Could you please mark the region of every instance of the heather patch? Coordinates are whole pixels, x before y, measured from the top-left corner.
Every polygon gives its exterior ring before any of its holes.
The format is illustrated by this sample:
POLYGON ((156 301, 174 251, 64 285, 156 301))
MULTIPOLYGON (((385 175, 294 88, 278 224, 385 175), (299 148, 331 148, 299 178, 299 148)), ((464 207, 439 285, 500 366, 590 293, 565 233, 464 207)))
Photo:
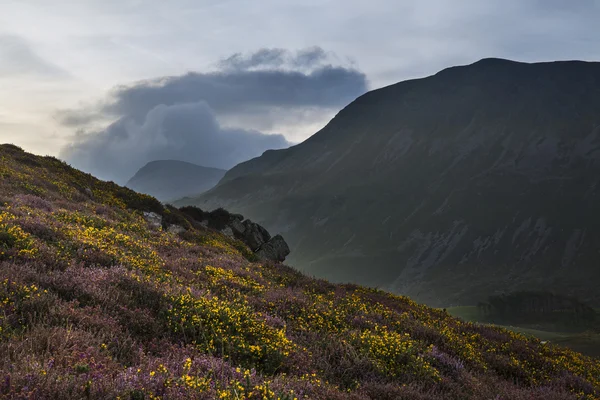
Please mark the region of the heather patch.
POLYGON ((353 285, 337 285, 307 277, 292 268, 276 263, 257 263, 246 245, 201 226, 188 226, 188 231, 178 235, 148 224, 141 213, 156 212, 182 224, 176 209, 166 210, 155 200, 82 173, 53 158, 31 156, 11 146, 0 146, 0 196, 5 202, 0 207, 0 355, 0 394, 8 398, 117 398, 127 399, 176 398, 209 399, 465 399, 594 399, 600 397, 600 362, 575 352, 496 327, 467 323, 403 297, 353 285))

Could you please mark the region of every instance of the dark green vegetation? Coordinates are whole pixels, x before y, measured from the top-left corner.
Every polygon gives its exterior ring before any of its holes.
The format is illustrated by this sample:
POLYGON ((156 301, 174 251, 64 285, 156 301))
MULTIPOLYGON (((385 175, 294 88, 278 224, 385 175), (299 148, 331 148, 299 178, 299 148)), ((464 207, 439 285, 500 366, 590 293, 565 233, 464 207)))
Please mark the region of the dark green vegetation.
POLYGON ((226 171, 221 169, 204 167, 182 161, 168 160, 152 161, 143 167, 127 182, 126 186, 138 192, 151 195, 162 201, 170 201, 182 198, 188 196, 197 195, 215 186, 224 175, 226 171))
POLYGON ((600 357, 600 316, 597 311, 576 299, 557 295, 549 292, 540 292, 524 291, 502 295, 492 296, 485 302, 481 302, 475 307, 453 307, 447 310, 452 315, 471 322, 490 323, 546 341, 551 341, 591 356, 600 357))
MULTIPOLYGON (((542 325, 525 323, 523 326, 508 324, 504 325, 500 324, 495 325, 530 337, 534 337, 540 340, 567 347, 571 349, 593 357, 600 358, 600 332, 596 329, 591 329, 577 330, 569 329, 554 331, 547 325, 543 324, 542 325)), ((489 324, 488 319, 482 314, 477 306, 460 306, 448 308, 447 312, 451 315, 469 322, 489 324)))
POLYGON ((274 232, 282 232, 292 251, 288 261, 305 272, 337 281, 349 281, 389 289, 435 306, 474 304, 491 293, 521 290, 549 290, 566 295, 574 295, 596 306, 600 305, 600 270, 598 266, 600 238, 600 63, 566 62, 527 64, 488 58, 469 66, 450 68, 428 78, 403 82, 367 93, 346 107, 323 129, 303 143, 285 150, 269 151, 230 170, 218 186, 191 202, 203 208, 220 207, 243 214, 274 232))
POLYGON ((478 310, 483 319, 494 323, 519 325, 530 324, 546 327, 550 330, 577 331, 588 329, 600 331, 600 317, 594 309, 575 298, 556 295, 550 292, 521 291, 502 295, 490 296, 487 301, 478 304, 478 310))
POLYGON ((400 296, 353 285, 339 285, 313 279, 281 264, 251 262, 247 248, 215 231, 195 225, 188 215, 174 208, 164 208, 157 200, 79 172, 54 158, 29 155, 15 146, 0 145, 0 397, 25 399, 119 398, 124 399, 320 399, 489 399, 544 400, 600 398, 600 362, 566 349, 502 329, 464 322, 400 296), (156 212, 166 221, 187 227, 185 232, 175 233, 144 219, 143 212, 156 212))

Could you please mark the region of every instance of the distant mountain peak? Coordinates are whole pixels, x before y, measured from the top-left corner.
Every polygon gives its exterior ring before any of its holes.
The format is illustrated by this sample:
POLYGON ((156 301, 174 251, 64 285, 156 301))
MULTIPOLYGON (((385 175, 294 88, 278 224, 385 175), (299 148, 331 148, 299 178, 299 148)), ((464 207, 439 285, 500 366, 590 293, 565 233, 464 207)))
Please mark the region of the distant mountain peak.
POLYGON ((470 65, 505 65, 524 64, 521 62, 515 61, 507 59, 492 57, 486 57, 488 58, 483 58, 476 62, 470 65))
POLYGON ((221 169, 200 166, 192 163, 178 160, 156 160, 148 163, 137 172, 128 182, 126 186, 140 192, 152 195, 162 201, 173 201, 188 196, 197 195, 215 186, 224 175, 226 171, 221 169))
MULTIPOLYGON (((200 167, 208 169, 212 167, 201 166, 197 164, 185 161, 173 159, 163 159, 161 160, 157 160, 151 161, 145 164, 145 166, 154 166, 164 164, 171 164, 188 165, 200 167)), ((211 168, 213 169, 218 169, 220 168, 211 168)))

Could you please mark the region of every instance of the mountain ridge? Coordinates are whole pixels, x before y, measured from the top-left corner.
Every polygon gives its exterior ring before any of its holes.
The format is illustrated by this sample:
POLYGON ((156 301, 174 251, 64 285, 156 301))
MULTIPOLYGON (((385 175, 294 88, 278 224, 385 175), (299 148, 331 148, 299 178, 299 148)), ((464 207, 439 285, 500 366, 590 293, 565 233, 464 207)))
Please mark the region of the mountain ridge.
MULTIPOLYGON (((409 87, 417 83, 437 77, 483 66, 487 68, 494 67, 498 65, 508 65, 512 67, 529 66, 540 66, 545 67, 571 65, 583 65, 587 66, 599 64, 596 62, 575 60, 573 61, 553 61, 534 63, 521 62, 498 58, 484 58, 474 63, 466 65, 450 67, 446 68, 431 76, 411 79, 372 90, 360 96, 353 102, 338 112, 331 121, 332 123, 341 116, 345 117, 348 107, 352 105, 355 106, 370 101, 371 97, 378 95, 385 94, 390 91, 402 89, 409 87)), ((307 143, 320 142, 324 140, 321 135, 324 129, 321 129, 302 143, 286 149, 268 150, 261 156, 241 163, 229 170, 225 177, 224 181, 231 179, 231 175, 234 175, 240 167, 246 166, 258 162, 266 157, 270 157, 276 160, 282 157, 286 154, 293 154, 298 146, 307 143)))
POLYGON ((304 142, 288 149, 273 151, 230 169, 218 186, 197 198, 183 202, 208 208, 222 206, 249 216, 275 231, 284 233, 292 250, 290 262, 309 273, 338 281, 351 281, 390 289, 438 306, 453 304, 474 304, 491 294, 532 287, 579 295, 598 305, 600 300, 592 282, 600 281, 600 273, 593 263, 600 238, 600 218, 594 208, 598 193, 600 119, 596 110, 600 103, 600 63, 572 61, 523 63, 486 58, 474 64, 449 68, 429 77, 402 82, 369 92, 340 111, 327 126, 304 142), (475 284, 468 289, 464 284, 466 277, 475 284))

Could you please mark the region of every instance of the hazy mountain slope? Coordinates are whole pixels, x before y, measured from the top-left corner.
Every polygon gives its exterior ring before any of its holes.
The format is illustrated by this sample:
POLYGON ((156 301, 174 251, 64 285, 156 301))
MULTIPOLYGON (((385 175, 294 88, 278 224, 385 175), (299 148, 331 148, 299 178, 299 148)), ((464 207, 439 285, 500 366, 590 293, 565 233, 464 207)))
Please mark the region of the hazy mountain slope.
POLYGON ((218 186, 191 202, 206 208, 223 206, 252 218, 274 232, 283 232, 293 252, 288 261, 302 270, 326 278, 385 287, 435 305, 472 304, 497 291, 527 288, 553 290, 600 303, 600 261, 600 193, 600 63, 570 62, 527 64, 488 58, 468 66, 450 68, 428 78, 408 81, 367 93, 341 111, 325 128, 303 143, 286 150, 270 151, 229 171, 218 186))
POLYGON ((1 398, 68 399, 144 399, 148 398, 245 400, 340 399, 498 399, 535 400, 592 399, 600 395, 600 362, 576 353, 495 327, 476 325, 452 318, 443 311, 419 305, 408 299, 353 285, 337 285, 309 278, 282 264, 250 262, 249 249, 220 233, 204 228, 178 209, 164 207, 155 199, 82 173, 54 158, 33 156, 12 145, 1 145, 0 150, 0 352, 1 398), (179 233, 156 226, 150 212, 187 228, 179 233))
POLYGON ((192 195, 197 195, 215 186, 224 175, 226 171, 221 169, 205 167, 186 162, 173 160, 160 160, 148 163, 137 172, 128 182, 126 186, 138 192, 151 195, 162 201, 169 201, 192 195))

